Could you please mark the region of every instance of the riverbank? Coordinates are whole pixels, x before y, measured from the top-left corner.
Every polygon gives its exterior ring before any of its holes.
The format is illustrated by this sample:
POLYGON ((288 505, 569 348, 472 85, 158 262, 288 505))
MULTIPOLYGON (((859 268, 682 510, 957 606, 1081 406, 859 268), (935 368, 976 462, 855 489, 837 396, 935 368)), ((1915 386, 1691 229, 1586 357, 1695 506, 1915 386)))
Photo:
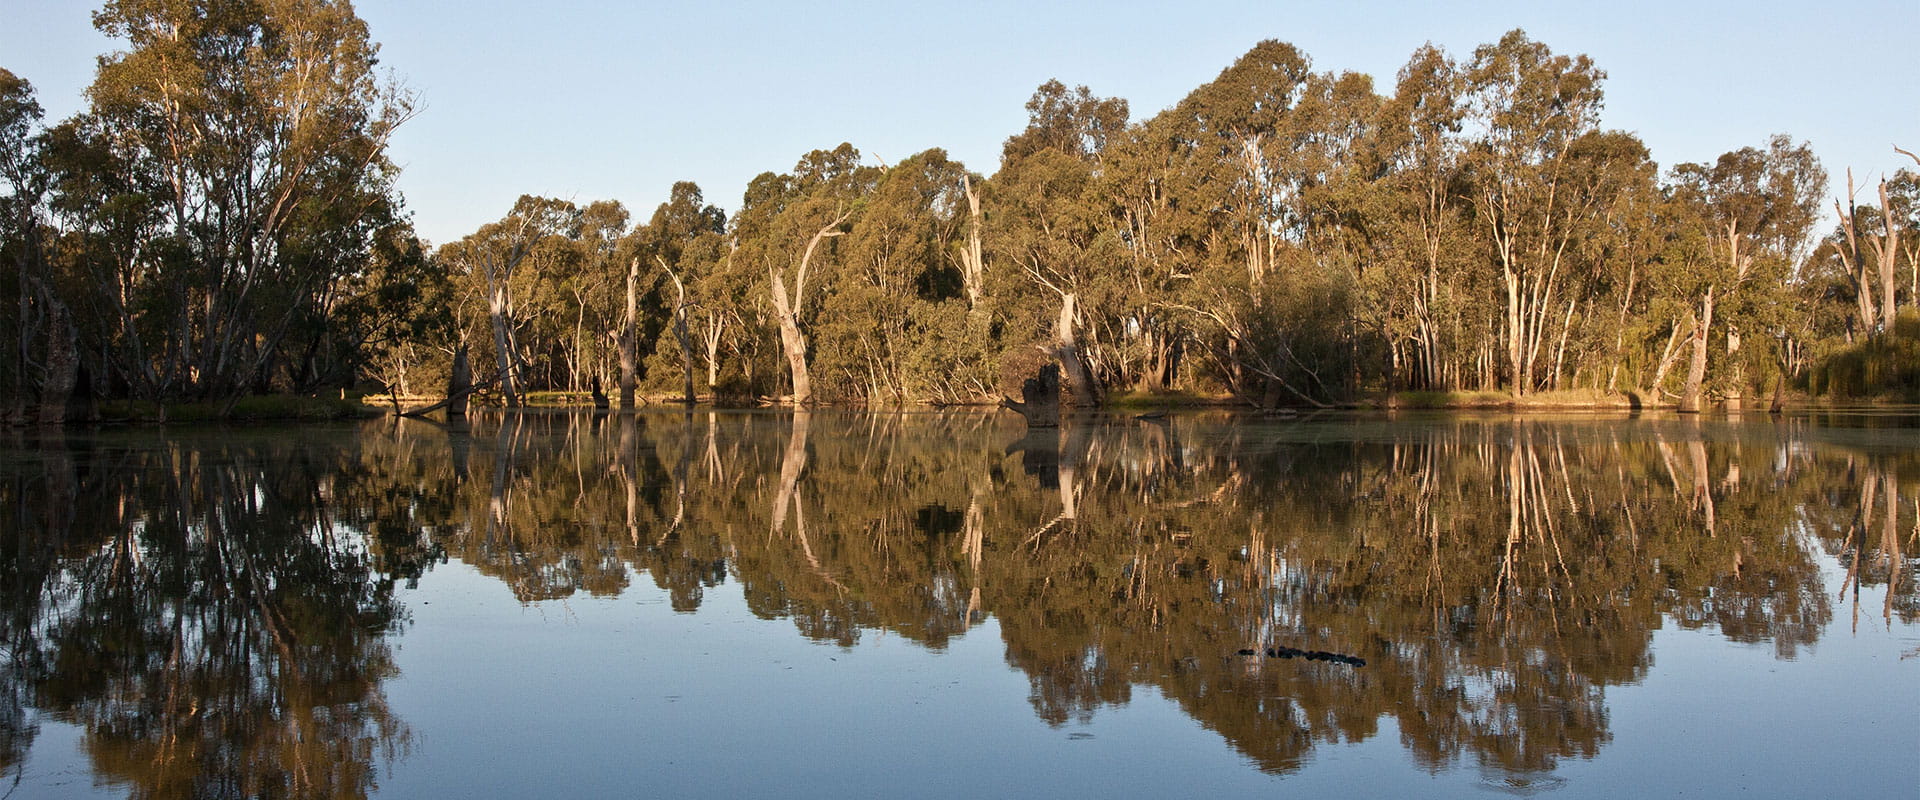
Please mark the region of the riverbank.
POLYGON ((286 421, 328 421, 377 417, 390 411, 368 405, 353 397, 328 398, 287 395, 264 395, 238 398, 223 415, 223 402, 171 403, 125 400, 103 402, 99 405, 97 423, 187 423, 286 421))
MULTIPOLYGON (((1645 395, 1634 392, 1611 392, 1584 389, 1541 392, 1518 397, 1506 392, 1484 391, 1405 391, 1378 395, 1332 404, 1329 408, 1345 410, 1529 410, 1553 411, 1576 410, 1640 410, 1674 408, 1673 402, 1657 402, 1645 395)), ((1246 402, 1231 396, 1210 397, 1185 393, 1150 394, 1134 392, 1109 398, 1108 406, 1120 410, 1245 407, 1246 402)), ((1307 410, 1311 407, 1299 406, 1297 410, 1307 410)))
MULTIPOLYGON (((1657 400, 1644 393, 1583 389, 1539 392, 1519 397, 1501 391, 1404 391, 1333 404, 1327 410, 1364 411, 1429 410, 1545 412, 1568 411, 1672 411, 1677 405, 1670 399, 1657 400)), ((1231 395, 1208 395, 1185 392, 1148 393, 1138 391, 1110 394, 1099 408, 1130 413, 1181 410, 1251 409, 1245 401, 1231 395)), ((1896 396, 1870 399, 1812 397, 1800 392, 1789 392, 1782 400, 1787 410, 1835 410, 1866 409, 1896 411, 1920 411, 1920 406, 1896 396)), ((545 391, 526 394, 526 408, 590 408, 593 402, 588 392, 545 391)), ((886 405, 822 402, 815 407, 873 410, 883 408, 993 408, 998 403, 986 401, 977 403, 886 405)), ((752 408, 784 405, 763 399, 701 397, 697 397, 696 407, 712 409, 752 408)), ((679 393, 639 395, 640 408, 683 408, 679 393)), ((359 406, 372 414, 391 413, 393 399, 386 395, 366 395, 359 406)), ((402 408, 420 408, 443 399, 437 395, 402 396, 398 400, 402 408)), ((1765 412, 1771 404, 1771 396, 1746 397, 1744 410, 1765 412)), ((499 408, 497 396, 475 395, 475 406, 499 408)), ((1710 411, 1727 411, 1722 400, 1711 403, 1710 411)), ((1311 406, 1283 406, 1294 411, 1313 411, 1311 406)))

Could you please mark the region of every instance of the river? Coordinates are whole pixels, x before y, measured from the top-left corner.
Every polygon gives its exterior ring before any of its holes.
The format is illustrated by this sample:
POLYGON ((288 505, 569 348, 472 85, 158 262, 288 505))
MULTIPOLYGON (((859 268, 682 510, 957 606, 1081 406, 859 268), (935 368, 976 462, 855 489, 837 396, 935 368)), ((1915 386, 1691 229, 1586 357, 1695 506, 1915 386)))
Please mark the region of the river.
POLYGON ((1277 790, 1335 796, 1903 796, 1920 782, 1920 417, 1863 412, 1692 418, 1667 415, 1331 414, 1281 418, 1214 412, 1073 416, 1062 429, 1028 432, 1008 413, 698 412, 484 414, 458 425, 412 420, 323 425, 0 432, 0 572, 7 660, 0 676, 0 792, 16 797, 1172 797, 1277 790))

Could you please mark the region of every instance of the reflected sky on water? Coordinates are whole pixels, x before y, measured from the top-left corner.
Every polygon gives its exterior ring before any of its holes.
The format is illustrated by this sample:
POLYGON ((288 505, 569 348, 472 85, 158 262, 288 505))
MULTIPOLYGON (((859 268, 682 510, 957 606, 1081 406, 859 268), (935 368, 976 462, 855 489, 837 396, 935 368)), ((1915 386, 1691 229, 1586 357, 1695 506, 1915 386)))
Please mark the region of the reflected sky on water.
POLYGON ((8 660, 0 681, 0 770, 18 797, 707 796, 1159 796, 1280 787, 1337 794, 1707 795, 1812 796, 1843 790, 1899 795, 1920 780, 1920 589, 1920 419, 1879 413, 1726 418, 1457 415, 1077 417, 1062 429, 1030 432, 1004 413, 699 412, 491 414, 454 426, 422 421, 279 428, 10 432, 0 439, 0 561, 8 660))

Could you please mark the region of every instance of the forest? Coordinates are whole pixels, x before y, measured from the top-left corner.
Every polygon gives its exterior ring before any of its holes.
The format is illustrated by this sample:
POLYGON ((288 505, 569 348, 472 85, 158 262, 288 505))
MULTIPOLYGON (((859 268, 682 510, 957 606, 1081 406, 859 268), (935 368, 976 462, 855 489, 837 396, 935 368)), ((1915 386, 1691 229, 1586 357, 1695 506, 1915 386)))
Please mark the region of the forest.
POLYGON ((0 417, 14 423, 92 414, 100 402, 209 404, 223 414, 254 395, 443 394, 457 361, 492 398, 509 406, 611 393, 619 402, 961 404, 997 402, 1045 363, 1057 363, 1076 402, 1093 404, 1137 398, 1314 407, 1481 396, 1509 401, 1610 398, 1690 410, 1799 397, 1920 400, 1920 173, 1907 168, 1870 183, 1827 171, 1808 143, 1784 134, 1739 144, 1711 162, 1660 165, 1635 135, 1601 126, 1606 73, 1587 56, 1559 53, 1517 29, 1466 54, 1420 47, 1390 81, 1321 67, 1291 44, 1263 40, 1173 106, 1137 119, 1126 100, 1051 79, 1038 86, 990 175, 930 148, 891 165, 831 142, 753 180, 730 212, 684 181, 645 218, 620 203, 525 196, 458 242, 427 243, 413 231, 386 152, 392 133, 420 111, 416 96, 376 71, 376 43, 348 3, 324 0, 167 4, 111 0, 94 20, 121 48, 102 56, 83 111, 65 120, 45 120, 32 85, 0 66, 0 324, 18 336, 0 355, 0 417))

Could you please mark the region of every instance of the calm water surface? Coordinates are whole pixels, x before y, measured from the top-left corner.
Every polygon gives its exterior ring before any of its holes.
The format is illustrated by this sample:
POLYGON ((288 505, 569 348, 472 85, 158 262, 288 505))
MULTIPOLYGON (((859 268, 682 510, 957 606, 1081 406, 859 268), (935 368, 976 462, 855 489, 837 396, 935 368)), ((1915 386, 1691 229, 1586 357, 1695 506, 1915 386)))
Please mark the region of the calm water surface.
POLYGON ((1245 790, 1351 796, 1908 796, 1920 782, 1920 419, 1883 414, 1729 419, 1461 416, 1083 418, 1030 436, 1010 414, 658 413, 623 416, 556 413, 482 417, 462 426, 383 421, 351 426, 0 433, 0 572, 6 657, 0 676, 0 793, 16 797, 267 797, 1200 796, 1245 790))

